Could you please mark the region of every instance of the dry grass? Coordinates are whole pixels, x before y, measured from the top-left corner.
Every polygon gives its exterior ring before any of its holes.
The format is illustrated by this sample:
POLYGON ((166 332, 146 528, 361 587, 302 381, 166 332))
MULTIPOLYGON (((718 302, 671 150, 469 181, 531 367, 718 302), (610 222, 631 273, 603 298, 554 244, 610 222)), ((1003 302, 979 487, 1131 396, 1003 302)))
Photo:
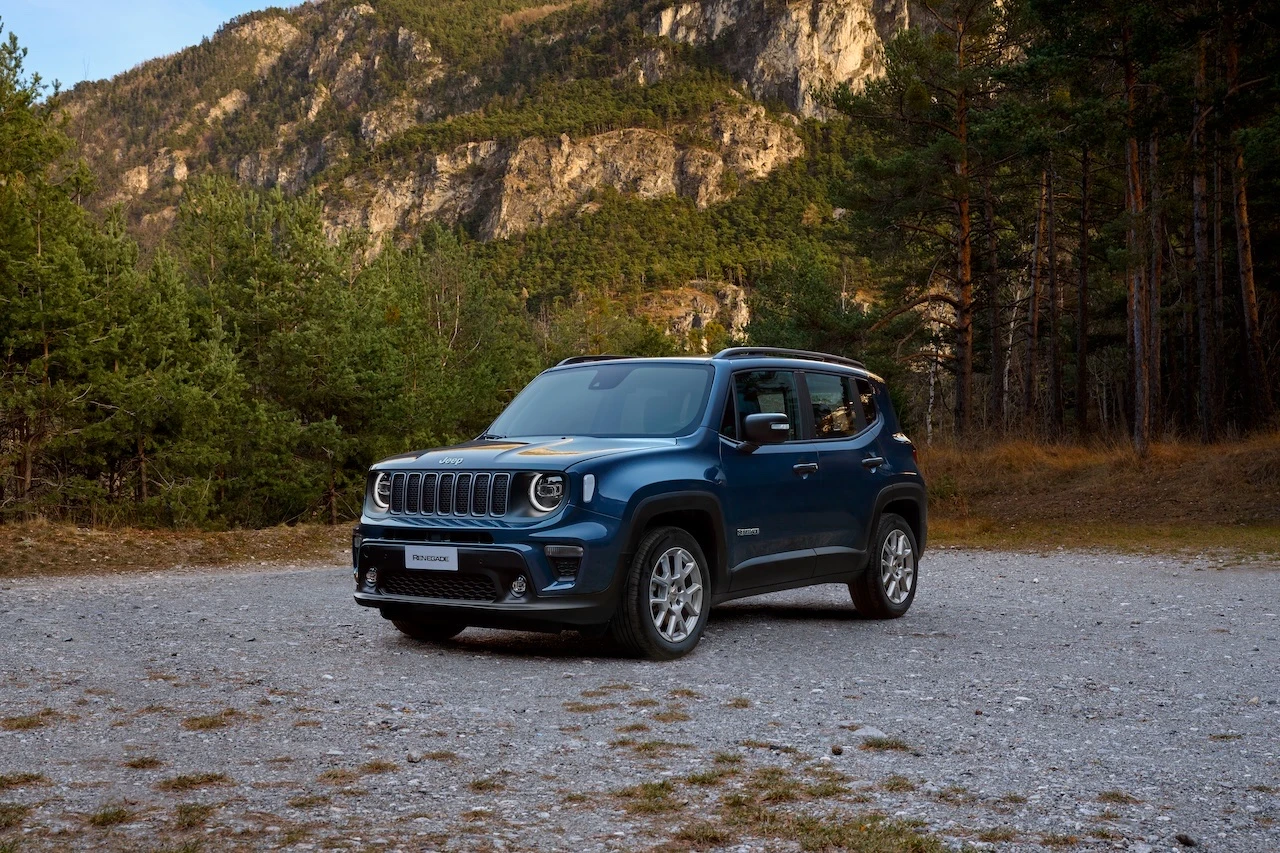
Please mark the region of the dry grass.
POLYGON ((1099 802, 1110 804, 1124 804, 1128 805, 1137 804, 1141 802, 1138 798, 1119 790, 1108 790, 1099 794, 1097 798, 1099 802))
POLYGON ((553 3, 521 9, 514 12, 502 15, 499 21, 501 29, 506 32, 513 32, 558 12, 568 9, 574 5, 573 0, 569 0, 569 2, 553 3))
POLYGON ((0 830, 5 830, 19 826, 31 811, 31 806, 20 804, 1 803, 0 806, 0 830))
POLYGON ((266 563, 336 562, 349 561, 350 527, 314 525, 283 526, 259 530, 240 530, 216 532, 192 530, 145 530, 133 528, 81 528, 74 525, 37 520, 2 525, 6 547, 0 550, 0 578, 169 570, 176 566, 207 567, 266 563))
POLYGON ((633 814, 657 814, 678 810, 682 804, 674 799, 675 788, 670 781, 664 780, 659 782, 645 782, 616 792, 615 796, 622 800, 624 809, 633 814))
POLYGON ((593 713, 606 710, 614 709, 619 706, 615 703, 589 703, 574 701, 565 701, 562 706, 568 711, 575 713, 593 713))
POLYGON ((99 828, 107 828, 133 821, 136 817, 135 812, 122 805, 109 805, 102 808, 87 817, 86 821, 89 825, 99 828))
POLYGON ((20 772, 16 773, 0 773, 0 791, 23 787, 47 784, 48 780, 41 774, 29 772, 20 772))
POLYGON ((905 776, 895 774, 887 777, 880 782, 880 788, 885 791, 899 793, 910 792, 916 790, 916 784, 905 776))
POLYGON ((32 714, 8 717, 0 720, 0 728, 10 731, 19 731, 40 728, 57 720, 59 714, 51 708, 45 708, 40 711, 32 714))
POLYGON ((660 712, 654 713, 651 718, 657 721, 665 723, 683 722, 692 720, 691 716, 679 707, 672 707, 660 712))
POLYGON ((736 697, 725 703, 727 707, 735 709, 745 709, 751 707, 751 704, 750 700, 744 697, 736 697))
POLYGON ((469 782, 467 786, 470 791, 477 793, 495 792, 504 790, 506 786, 503 782, 492 777, 479 777, 469 782))
POLYGON ((229 708, 220 712, 209 715, 194 716, 183 719, 181 727, 194 731, 219 729, 229 726, 245 715, 234 709, 229 708))
POLYGON ((858 748, 867 751, 877 751, 882 752, 889 751, 912 752, 913 748, 903 740, 893 737, 872 736, 864 738, 858 748))
POLYGON ((1128 446, 1040 444, 1014 441, 983 448, 933 447, 922 453, 921 466, 930 487, 930 535, 934 544, 1000 548, 1090 547, 1187 552, 1215 551, 1280 556, 1280 432, 1208 447, 1187 443, 1154 444, 1147 459, 1140 461, 1128 446))
POLYGON ((174 808, 174 822, 177 829, 182 830, 189 830, 201 828, 216 811, 217 807, 213 805, 193 803, 182 803, 174 808))
POLYGON ((172 792, 183 792, 211 786, 227 784, 231 781, 224 773, 205 772, 193 774, 185 774, 161 781, 155 785, 157 790, 172 792))
POLYGON ((130 769, 146 770, 159 768, 165 763, 161 760, 152 756, 134 756, 123 762, 123 766, 130 769))
POLYGON ((1018 836, 1016 831, 1008 827, 1000 826, 981 830, 977 835, 978 839, 983 842, 989 843, 1008 842, 1016 840, 1018 836))

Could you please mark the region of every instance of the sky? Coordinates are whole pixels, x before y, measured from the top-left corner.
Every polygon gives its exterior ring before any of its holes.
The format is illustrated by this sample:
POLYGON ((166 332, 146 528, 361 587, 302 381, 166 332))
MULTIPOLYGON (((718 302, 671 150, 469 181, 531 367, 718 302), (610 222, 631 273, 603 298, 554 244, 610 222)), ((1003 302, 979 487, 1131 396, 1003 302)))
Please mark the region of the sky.
POLYGON ((262 0, 0 0, 0 18, 6 42, 11 31, 16 34, 21 45, 29 49, 24 71, 37 73, 50 85, 56 78, 66 90, 81 81, 110 77, 154 57, 173 53, 213 34, 221 24, 241 13, 274 5, 295 5, 299 0, 277 0, 273 3, 262 0))

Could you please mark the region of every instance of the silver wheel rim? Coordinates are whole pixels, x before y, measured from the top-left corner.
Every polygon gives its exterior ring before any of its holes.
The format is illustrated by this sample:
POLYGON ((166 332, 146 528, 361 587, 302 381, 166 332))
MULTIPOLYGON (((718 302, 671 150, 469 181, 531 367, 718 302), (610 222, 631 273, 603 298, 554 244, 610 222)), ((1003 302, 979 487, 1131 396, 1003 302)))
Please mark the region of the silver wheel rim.
POLYGON ((697 562, 691 553, 684 548, 674 547, 661 554, 654 562, 649 583, 650 612, 655 628, 663 639, 672 643, 678 643, 686 639, 697 625, 703 605, 703 589, 697 562))
POLYGON ((896 529, 891 531, 885 540, 881 550, 880 565, 882 584, 887 598, 893 605, 900 605, 907 599, 913 589, 916 571, 915 557, 911 543, 905 532, 896 529))

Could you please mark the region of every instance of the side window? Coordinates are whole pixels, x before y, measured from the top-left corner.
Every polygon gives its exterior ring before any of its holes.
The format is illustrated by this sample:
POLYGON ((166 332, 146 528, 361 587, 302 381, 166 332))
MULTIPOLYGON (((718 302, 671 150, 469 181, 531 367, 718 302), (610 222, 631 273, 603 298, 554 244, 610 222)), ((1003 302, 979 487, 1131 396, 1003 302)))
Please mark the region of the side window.
POLYGON ((859 397, 865 417, 865 421, 867 425, 874 424, 878 418, 875 395, 872 387, 868 381, 862 378, 857 378, 856 381, 859 397))
POLYGON ((851 436, 859 431, 859 406, 855 397, 852 378, 835 375, 805 372, 805 377, 813 410, 815 437, 819 439, 831 439, 851 436))
POLYGON ((745 416, 756 413, 781 413, 787 416, 789 424, 788 440, 794 440, 799 437, 800 421, 795 374, 790 371, 752 371, 734 374, 734 386, 738 414, 737 435, 745 435, 745 416))

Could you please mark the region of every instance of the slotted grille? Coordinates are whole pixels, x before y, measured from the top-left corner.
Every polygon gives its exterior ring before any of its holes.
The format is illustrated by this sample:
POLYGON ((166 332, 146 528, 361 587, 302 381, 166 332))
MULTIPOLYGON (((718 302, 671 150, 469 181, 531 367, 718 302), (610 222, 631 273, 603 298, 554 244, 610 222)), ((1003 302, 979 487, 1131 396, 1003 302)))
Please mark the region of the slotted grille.
POLYGON ((402 473, 398 473, 392 477, 391 512, 404 512, 404 502, 406 475, 402 473))
POLYGON ((434 473, 424 474, 422 489, 421 512, 425 514, 431 514, 435 512, 436 504, 436 492, 438 475, 434 473))
POLYGON ((440 484, 437 507, 438 514, 451 514, 453 510, 453 500, 454 494, 453 490, 455 475, 451 474, 441 474, 439 482, 440 484))
POLYGON ((392 490, 390 511, 395 514, 453 516, 505 516, 508 510, 511 473, 490 473, 398 472, 391 475, 392 490))
POLYGON ((496 474, 493 479, 491 511, 493 515, 501 516, 506 514, 508 507, 508 497, 511 475, 507 474, 496 474))
POLYGON ((499 591, 493 579, 485 575, 395 571, 390 573, 384 573, 379 582, 380 590, 386 594, 453 600, 492 601, 498 597, 499 591))
POLYGON ((408 481, 407 490, 405 498, 405 511, 408 513, 418 513, 421 493, 421 481, 422 475, 417 473, 408 474, 408 481))
POLYGON ((470 505, 472 474, 458 474, 456 481, 454 507, 457 514, 461 515, 470 513, 470 505))
POLYGON ((476 474, 473 486, 471 511, 473 515, 487 515, 489 508, 489 491, 491 478, 489 474, 476 474))

